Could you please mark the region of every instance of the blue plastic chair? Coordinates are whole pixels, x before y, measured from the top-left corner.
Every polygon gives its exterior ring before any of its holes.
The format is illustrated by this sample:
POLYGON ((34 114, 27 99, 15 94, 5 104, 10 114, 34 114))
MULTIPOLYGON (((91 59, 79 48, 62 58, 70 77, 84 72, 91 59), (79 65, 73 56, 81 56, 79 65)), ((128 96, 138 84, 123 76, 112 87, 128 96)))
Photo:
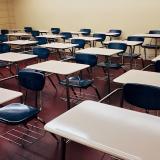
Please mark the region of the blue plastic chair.
MULTIPOLYGON (((26 123, 34 118, 37 118, 38 113, 39 113, 41 109, 42 108, 37 106, 37 93, 36 96, 36 107, 34 107, 18 103, 16 103, 10 104, 1 108, 0 109, 0 122, 5 123, 7 123, 11 125, 23 124, 25 125, 26 123)), ((18 76, 19 84, 25 88, 36 92, 36 93, 42 90, 44 86, 45 82, 45 76, 41 73, 35 72, 34 70, 22 69, 18 74, 18 76)))
POLYGON ((47 38, 43 37, 37 37, 35 38, 38 43, 36 44, 41 45, 49 43, 48 42, 47 38))
POLYGON ((1 34, 5 35, 9 33, 9 30, 5 29, 2 29, 1 32, 1 34))
POLYGON ((46 48, 36 47, 34 48, 33 49, 33 54, 36 55, 37 55, 40 60, 48 60, 48 58, 50 54, 50 53, 49 49, 46 48))
POLYGON ((77 44, 78 45, 74 47, 76 48, 81 49, 84 49, 86 42, 85 40, 81 39, 77 39, 79 38, 75 39, 71 39, 71 43, 73 44, 77 44))
MULTIPOLYGON (((36 70, 26 69, 22 69, 18 74, 18 76, 19 84, 25 88, 25 89, 35 91, 36 93, 36 98, 35 107, 32 106, 19 103, 13 103, 0 108, 0 122, 5 123, 10 125, 14 125, 23 124, 28 130, 27 123, 30 121, 35 118, 36 119, 42 123, 45 124, 45 121, 38 117, 38 114, 41 110, 41 96, 40 92, 43 90, 45 83, 45 78, 44 74, 34 71, 36 70), (39 98, 39 105, 38 102, 38 96, 39 98)), ((58 140, 57 138, 53 133, 54 138, 57 140, 58 140)), ((15 142, 16 144, 18 143, 16 142, 15 142)), ((20 139, 22 139, 21 137, 20 139)))
POLYGON ((109 32, 112 33, 118 33, 112 37, 117 37, 121 36, 122 32, 122 30, 116 29, 110 29, 109 32))
POLYGON ((31 33, 32 31, 32 27, 24 27, 24 31, 27 33, 31 33))
POLYGON ((62 38, 64 41, 65 43, 65 41, 70 39, 71 37, 72 39, 72 34, 69 32, 61 32, 60 35, 64 36, 62 38))
POLYGON ((8 41, 8 36, 4 34, 0 34, 0 42, 4 42, 8 41))
POLYGON ((92 37, 101 38, 95 41, 98 42, 99 42, 103 45, 104 40, 105 42, 106 36, 105 34, 97 33, 96 33, 92 35, 94 36, 92 37))
POLYGON ((2 43, 0 45, 0 53, 5 53, 10 52, 11 48, 8 44, 2 43))
POLYGON ((53 34, 59 34, 60 32, 60 28, 51 28, 52 35, 53 34))
POLYGON ((40 32, 37 30, 32 30, 31 33, 34 38, 35 38, 40 35, 40 32))
MULTIPOLYGON (((146 110, 146 113, 149 113, 149 110, 160 110, 160 102, 158 97, 160 97, 160 87, 150 86, 151 85, 135 84, 125 84, 123 87, 123 94, 122 98, 127 102, 135 106, 142 108, 146 110)), ((121 106, 122 108, 123 106, 123 100, 121 106)))
MULTIPOLYGON (((70 77, 68 78, 69 82, 69 88, 70 86, 72 90, 76 97, 77 97, 76 93, 74 92, 74 88, 85 89, 89 88, 87 87, 92 87, 95 91, 97 95, 98 99, 100 99, 100 95, 98 91, 98 90, 95 85, 93 85, 94 80, 92 79, 83 79, 82 77, 78 76, 73 76, 75 77, 70 77)), ((97 56, 89 54, 76 54, 75 57, 75 62, 77 63, 90 65, 90 67, 92 67, 96 66, 97 62, 97 56)), ((61 84, 65 86, 67 85, 66 82, 66 80, 61 80, 60 83, 61 84)))
POLYGON ((91 29, 83 28, 83 29, 80 29, 80 32, 83 32, 81 33, 83 36, 89 36, 91 34, 91 29), (84 33, 83 33, 84 32, 84 33))

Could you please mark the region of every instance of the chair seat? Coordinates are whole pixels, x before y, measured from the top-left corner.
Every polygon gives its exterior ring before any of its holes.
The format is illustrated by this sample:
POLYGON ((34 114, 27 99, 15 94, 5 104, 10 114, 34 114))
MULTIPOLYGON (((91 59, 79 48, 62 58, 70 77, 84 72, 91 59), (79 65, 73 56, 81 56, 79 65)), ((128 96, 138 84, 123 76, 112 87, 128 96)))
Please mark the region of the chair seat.
MULTIPOLYGON (((92 86, 91 85, 93 82, 93 80, 89 79, 84 79, 86 80, 82 79, 81 79, 78 77, 70 77, 69 80, 69 86, 71 87, 84 88, 84 89, 90 87, 88 86, 92 86)), ((60 83, 61 84, 66 86, 66 80, 61 80, 60 83)))
POLYGON ((160 45, 155 45, 149 44, 145 44, 141 46, 144 48, 155 49, 156 48, 160 49, 160 45))
POLYGON ((12 103, 14 104, 10 104, 1 108, 0 109, 0 122, 7 123, 14 125, 19 124, 25 122, 30 119, 35 118, 35 116, 41 111, 37 108, 36 108, 22 104, 18 103, 12 103))
POLYGON ((99 65, 97 66, 107 68, 118 69, 122 67, 122 64, 116 63, 110 63, 102 62, 97 64, 99 65))

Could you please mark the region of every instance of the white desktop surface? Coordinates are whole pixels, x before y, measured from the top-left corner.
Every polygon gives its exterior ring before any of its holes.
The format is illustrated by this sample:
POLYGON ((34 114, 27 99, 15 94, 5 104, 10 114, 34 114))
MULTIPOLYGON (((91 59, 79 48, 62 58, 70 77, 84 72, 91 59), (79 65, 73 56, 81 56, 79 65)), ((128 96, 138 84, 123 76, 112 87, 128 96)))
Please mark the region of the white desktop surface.
POLYGON ((56 118, 47 123, 44 128, 50 132, 79 143, 87 146, 104 152, 126 160, 160 160, 160 154, 159 150, 160 146, 160 118, 158 117, 125 109, 104 104, 92 101, 85 101, 80 104, 56 118))

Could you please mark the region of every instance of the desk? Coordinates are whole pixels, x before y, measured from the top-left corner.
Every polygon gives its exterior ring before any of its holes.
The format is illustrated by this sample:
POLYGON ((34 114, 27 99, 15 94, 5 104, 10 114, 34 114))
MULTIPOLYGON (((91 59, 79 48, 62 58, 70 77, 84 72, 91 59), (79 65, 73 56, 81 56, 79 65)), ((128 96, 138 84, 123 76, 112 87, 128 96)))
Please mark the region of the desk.
POLYGON ((131 83, 136 83, 141 84, 150 85, 158 87, 160 87, 160 73, 152 72, 148 71, 136 70, 131 70, 127 72, 118 77, 113 80, 114 82, 122 84, 131 83))
MULTIPOLYGON (((47 131, 58 135, 64 138, 69 139, 76 142, 109 154, 122 159, 127 160, 160 160, 160 154, 159 150, 160 146, 160 118, 158 117, 125 109, 105 104, 92 101, 85 101, 80 104, 56 118, 47 123, 44 127, 47 131)), ((64 146, 62 151, 63 155, 63 160, 65 159, 65 143, 63 143, 64 146)))
POLYGON ((111 41, 112 37, 119 35, 119 33, 106 32, 97 32, 94 34, 104 34, 110 38, 111 41))
POLYGON ((95 37, 91 37, 81 36, 83 37, 69 38, 72 39, 81 39, 85 40, 85 41, 90 43, 92 47, 93 46, 94 48, 94 42, 101 39, 102 38, 95 37))
POLYGON ((26 60, 32 59, 37 57, 37 55, 31 55, 19 53, 9 52, 8 53, 0 54, 0 61, 3 61, 11 63, 11 64, 15 64, 16 68, 16 72, 18 73, 19 71, 19 67, 18 62, 20 62, 26 60))
POLYGON ((113 40, 111 41, 107 41, 103 42, 104 45, 108 45, 110 43, 124 43, 128 46, 130 47, 130 52, 131 56, 130 63, 130 67, 132 70, 132 64, 134 51, 136 46, 138 46, 142 45, 143 42, 139 41, 135 41, 121 40, 113 40))
MULTIPOLYGON (((154 38, 155 40, 155 44, 157 47, 158 43, 158 39, 160 38, 160 34, 137 34, 132 36, 137 36, 147 38, 154 38)), ((155 51, 155 58, 157 55, 158 49, 156 46, 155 51)))
POLYGON ((15 45, 20 46, 23 50, 24 51, 25 51, 25 47, 29 45, 33 45, 37 44, 37 41, 21 40, 16 40, 12 41, 2 42, 10 45, 15 45))
POLYGON ((81 34, 85 34, 87 32, 77 31, 69 31, 71 34, 79 36, 81 34))
POLYGON ((39 37, 43 37, 49 39, 56 39, 64 37, 62 35, 58 35, 46 34, 47 35, 36 36, 39 37))
POLYGON ((20 92, 6 89, 2 88, 0 88, 0 104, 2 104, 17 98, 22 96, 23 94, 20 92))
POLYGON ((105 48, 101 48, 91 47, 92 48, 88 48, 76 51, 76 53, 90 54, 97 55, 107 56, 111 56, 118 53, 122 52, 122 50, 112 49, 105 48))
POLYGON ((74 73, 80 71, 89 67, 89 65, 80 64, 74 63, 66 62, 52 60, 48 61, 32 65, 26 67, 28 68, 37 70, 42 71, 49 73, 52 73, 60 75, 64 75, 66 78, 66 83, 67 83, 66 87, 67 103, 67 109, 70 109, 70 99, 69 86, 69 82, 68 77, 69 75, 74 73))
POLYGON ((62 49, 63 50, 68 49, 72 49, 71 52, 73 53, 73 48, 77 46, 77 44, 65 43, 48 43, 50 44, 39 45, 42 47, 47 48, 56 49, 59 55, 60 59, 62 58, 59 50, 62 49))
POLYGON ((16 37, 18 38, 16 39, 21 39, 21 37, 31 37, 31 34, 25 33, 21 32, 23 33, 19 33, 18 32, 14 33, 10 33, 6 35, 9 37, 9 40, 11 36, 16 37))
POLYGON ((43 34, 41 35, 46 34, 50 32, 46 30, 39 30, 40 34, 43 34))

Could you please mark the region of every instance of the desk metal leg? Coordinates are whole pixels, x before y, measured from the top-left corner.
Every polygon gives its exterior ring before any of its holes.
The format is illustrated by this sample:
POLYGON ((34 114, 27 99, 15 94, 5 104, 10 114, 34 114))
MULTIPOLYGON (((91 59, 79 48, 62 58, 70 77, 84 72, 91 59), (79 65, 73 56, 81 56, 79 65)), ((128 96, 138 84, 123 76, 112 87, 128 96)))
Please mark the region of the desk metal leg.
POLYGON ((66 139, 62 137, 61 140, 61 160, 65 160, 66 154, 66 139))
POLYGON ((66 89, 67 103, 67 110, 69 110, 71 108, 70 103, 70 99, 69 86, 69 80, 67 76, 66 77, 66 89))
POLYGON ((156 47, 155 50, 155 57, 157 57, 158 47, 158 39, 156 37, 155 42, 156 47))
POLYGON ((130 55, 131 53, 130 62, 130 69, 132 69, 133 57, 134 52, 133 54, 134 51, 134 47, 130 46, 130 55))
POLYGON ((16 69, 16 73, 18 76, 19 70, 19 66, 16 62, 15 65, 16 69))

